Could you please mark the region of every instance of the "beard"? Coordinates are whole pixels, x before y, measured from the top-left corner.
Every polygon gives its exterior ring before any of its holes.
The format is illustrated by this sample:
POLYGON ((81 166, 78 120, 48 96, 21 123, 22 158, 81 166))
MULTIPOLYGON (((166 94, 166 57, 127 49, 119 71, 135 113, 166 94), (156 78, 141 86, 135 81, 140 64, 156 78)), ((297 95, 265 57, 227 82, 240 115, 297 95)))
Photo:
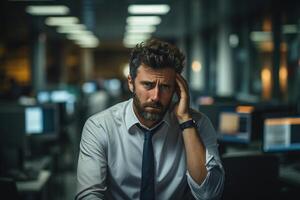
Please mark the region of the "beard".
POLYGON ((134 90, 133 95, 133 103, 136 109, 138 115, 144 119, 145 120, 154 121, 154 122, 162 120, 162 119, 169 108, 171 100, 166 106, 164 106, 159 102, 150 102, 142 104, 140 100, 134 90), (151 112, 146 110, 147 106, 148 108, 152 108, 154 110, 151 112))

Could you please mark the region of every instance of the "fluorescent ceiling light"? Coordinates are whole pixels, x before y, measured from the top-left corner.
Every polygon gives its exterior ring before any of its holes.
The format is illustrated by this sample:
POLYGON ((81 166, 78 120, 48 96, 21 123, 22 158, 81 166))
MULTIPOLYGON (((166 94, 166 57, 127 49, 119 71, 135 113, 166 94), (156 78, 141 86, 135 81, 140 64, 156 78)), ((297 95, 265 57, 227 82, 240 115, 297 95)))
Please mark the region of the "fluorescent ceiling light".
POLYGON ((125 33, 124 38, 133 39, 137 38, 138 39, 147 39, 151 37, 151 35, 147 33, 143 34, 129 33, 125 33))
POLYGON ((47 19, 46 17, 45 23, 50 26, 59 26, 64 25, 75 24, 79 22, 78 18, 74 17, 48 17, 47 19))
POLYGON ((129 33, 152 33, 156 31, 156 28, 154 27, 149 27, 147 28, 129 28, 125 30, 129 33))
POLYGON ((99 40, 97 39, 86 39, 84 40, 77 40, 74 42, 82 47, 87 48, 94 48, 98 46, 99 44, 99 40))
POLYGON ((147 39, 137 38, 132 39, 124 38, 123 41, 124 44, 130 44, 135 45, 146 40, 147 39))
POLYGON ((128 12, 131 14, 165 14, 169 12, 170 8, 170 6, 166 4, 159 4, 155 5, 130 5, 128 8, 128 12))
POLYGON ((70 34, 66 36, 68 37, 67 38, 71 40, 83 41, 87 41, 88 39, 88 41, 95 40, 93 41, 98 41, 97 37, 96 37, 93 35, 77 34, 70 34))
POLYGON ((131 16, 127 18, 127 23, 131 25, 157 25, 161 22, 161 18, 158 16, 131 16))
POLYGON ((59 27, 57 30, 58 33, 74 34, 88 35, 92 35, 93 34, 92 32, 81 28, 67 29, 63 27, 59 27))
POLYGON ((35 6, 31 5, 33 6, 27 6, 26 8, 26 12, 32 15, 65 15, 69 13, 69 8, 65 6, 55 5, 49 5, 39 6, 35 6))
POLYGON ((142 32, 148 33, 146 32, 151 33, 156 31, 156 27, 154 26, 126 26, 126 31, 130 33, 130 32, 135 33, 144 33, 142 32))

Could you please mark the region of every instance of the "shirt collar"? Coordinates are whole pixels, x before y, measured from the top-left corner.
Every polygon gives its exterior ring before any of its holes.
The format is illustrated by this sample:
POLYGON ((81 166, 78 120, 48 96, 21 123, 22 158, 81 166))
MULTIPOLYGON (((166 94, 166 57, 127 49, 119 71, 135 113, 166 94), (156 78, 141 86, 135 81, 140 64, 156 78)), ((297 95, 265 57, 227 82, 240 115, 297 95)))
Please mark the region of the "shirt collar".
MULTIPOLYGON (((133 105, 133 99, 131 98, 128 103, 128 105, 125 111, 125 121, 127 130, 130 131, 130 130, 134 125, 138 123, 141 124, 138 119, 135 113, 134 114, 133 105)), ((170 110, 168 110, 162 120, 162 122, 168 125, 169 127, 171 124, 171 114, 170 110)), ((171 107, 173 107, 172 105, 171 107)))

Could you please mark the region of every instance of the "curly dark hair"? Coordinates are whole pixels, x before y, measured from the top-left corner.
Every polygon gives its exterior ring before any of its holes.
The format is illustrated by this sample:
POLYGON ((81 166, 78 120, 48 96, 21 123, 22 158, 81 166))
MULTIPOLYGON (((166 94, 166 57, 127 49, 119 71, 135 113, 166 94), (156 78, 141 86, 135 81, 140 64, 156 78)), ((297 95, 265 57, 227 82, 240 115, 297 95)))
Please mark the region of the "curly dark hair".
POLYGON ((177 73, 181 73, 184 66, 185 57, 181 51, 175 46, 163 41, 156 39, 151 39, 151 40, 137 44, 133 49, 131 53, 130 60, 130 75, 133 80, 136 78, 137 72, 138 67, 142 64, 144 64, 154 69, 166 68, 170 68, 174 69, 177 73))

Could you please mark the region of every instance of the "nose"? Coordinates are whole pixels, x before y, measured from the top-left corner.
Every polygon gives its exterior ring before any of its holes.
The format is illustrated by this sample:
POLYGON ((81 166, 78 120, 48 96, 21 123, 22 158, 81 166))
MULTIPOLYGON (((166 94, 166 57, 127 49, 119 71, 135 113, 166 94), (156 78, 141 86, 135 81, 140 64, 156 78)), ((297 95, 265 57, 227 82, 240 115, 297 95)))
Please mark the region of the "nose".
POLYGON ((160 90, 158 84, 154 89, 153 87, 151 99, 153 102, 158 102, 160 97, 160 90))

